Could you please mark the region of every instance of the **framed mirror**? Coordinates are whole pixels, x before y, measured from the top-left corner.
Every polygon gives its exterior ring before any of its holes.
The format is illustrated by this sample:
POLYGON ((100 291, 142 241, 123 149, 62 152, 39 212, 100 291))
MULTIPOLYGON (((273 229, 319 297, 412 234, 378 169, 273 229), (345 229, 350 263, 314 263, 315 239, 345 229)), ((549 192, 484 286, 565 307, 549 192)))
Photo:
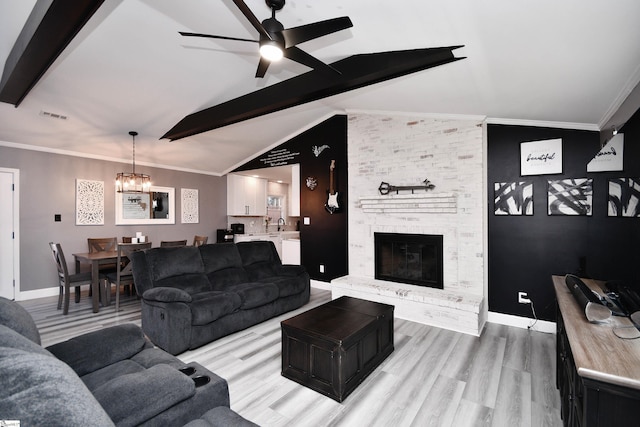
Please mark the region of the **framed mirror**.
POLYGON ((115 193, 115 201, 116 225, 161 224, 175 224, 175 189, 171 187, 164 187, 152 186, 150 193, 115 193))

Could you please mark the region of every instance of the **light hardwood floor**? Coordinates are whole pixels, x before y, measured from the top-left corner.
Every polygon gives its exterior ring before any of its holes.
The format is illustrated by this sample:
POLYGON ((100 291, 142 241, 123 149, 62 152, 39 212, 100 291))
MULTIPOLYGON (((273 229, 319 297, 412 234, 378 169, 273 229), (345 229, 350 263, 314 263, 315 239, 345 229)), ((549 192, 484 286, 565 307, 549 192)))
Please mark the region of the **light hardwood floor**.
MULTIPOLYGON (((529 426, 561 426, 559 394, 555 385, 555 335, 488 323, 480 338, 395 318, 395 351, 341 404, 281 376, 281 342, 280 321, 330 300, 330 291, 312 288, 311 302, 303 307, 178 356, 185 362, 196 361, 226 379, 229 384, 232 409, 261 426, 491 426, 500 427, 529 426)), ((47 346, 86 332, 125 322, 140 324, 140 302, 132 297, 123 297, 120 313, 116 314, 114 306, 104 307, 96 314, 92 313, 90 300, 84 293, 79 304, 71 302, 69 315, 64 316, 56 308, 57 297, 21 302, 35 319, 40 331, 43 345, 47 346)))

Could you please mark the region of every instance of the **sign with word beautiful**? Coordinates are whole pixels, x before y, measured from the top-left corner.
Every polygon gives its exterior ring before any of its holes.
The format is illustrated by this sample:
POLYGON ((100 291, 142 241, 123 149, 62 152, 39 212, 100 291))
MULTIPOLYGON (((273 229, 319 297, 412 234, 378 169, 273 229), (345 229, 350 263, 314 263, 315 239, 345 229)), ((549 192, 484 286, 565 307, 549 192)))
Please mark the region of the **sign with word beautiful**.
POLYGON ((623 160, 624 134, 618 133, 603 147, 587 165, 587 172, 616 171, 623 171, 623 160))
POLYGON ((521 143, 520 147, 521 163, 521 175, 537 175, 562 173, 562 139, 549 139, 551 140, 534 141, 521 143))

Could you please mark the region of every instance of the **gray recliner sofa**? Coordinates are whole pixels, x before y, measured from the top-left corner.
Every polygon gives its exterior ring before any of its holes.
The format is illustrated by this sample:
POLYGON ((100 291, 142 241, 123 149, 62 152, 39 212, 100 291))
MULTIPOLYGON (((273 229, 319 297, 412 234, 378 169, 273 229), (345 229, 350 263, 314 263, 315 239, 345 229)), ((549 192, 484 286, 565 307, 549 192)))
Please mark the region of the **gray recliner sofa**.
POLYGON ((273 243, 269 241, 249 241, 251 242, 210 244, 198 247, 154 248, 132 254, 133 273, 137 294, 141 296, 142 328, 154 344, 172 354, 176 354, 199 347, 227 335, 302 306, 310 300, 310 278, 304 267, 297 265, 283 265, 273 243))
POLYGON ((226 381, 197 363, 185 364, 175 357, 151 345, 137 325, 123 324, 91 332, 45 348, 40 345, 40 336, 34 321, 25 309, 16 302, 0 297, 0 409, 0 420, 19 420, 23 426, 135 426, 178 426, 186 424, 190 426, 256 426, 229 409, 229 395, 226 381))

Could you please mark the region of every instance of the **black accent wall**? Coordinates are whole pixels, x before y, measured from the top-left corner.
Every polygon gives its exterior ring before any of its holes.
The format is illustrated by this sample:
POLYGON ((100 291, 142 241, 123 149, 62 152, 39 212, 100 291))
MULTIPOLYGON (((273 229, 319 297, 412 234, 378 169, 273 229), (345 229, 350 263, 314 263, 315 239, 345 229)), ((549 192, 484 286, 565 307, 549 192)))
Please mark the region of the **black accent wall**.
POLYGON ((587 164, 600 150, 599 133, 590 131, 499 125, 488 125, 488 234, 489 311, 533 318, 531 306, 518 303, 517 293, 524 290, 532 299, 538 318, 555 322, 555 297, 550 275, 572 273, 603 280, 622 279, 632 283, 640 283, 640 218, 607 217, 608 179, 619 177, 640 177, 640 131, 637 114, 624 130, 624 171, 586 173, 587 164), (547 181, 571 178, 593 178, 593 216, 548 216, 547 211, 547 181), (563 142, 563 173, 555 175, 520 176, 520 142, 561 138, 563 142), (494 216, 494 182, 533 181, 534 216, 494 216))
POLYGON ((313 279, 327 282, 335 278, 348 274, 347 230, 348 220, 348 205, 347 142, 347 115, 337 115, 317 125, 264 154, 239 167, 235 171, 259 169, 265 167, 265 162, 261 160, 282 152, 291 153, 290 157, 277 165, 300 163, 300 217, 301 261, 313 279), (335 160, 334 185, 337 191, 340 210, 331 214, 324 209, 328 194, 331 159, 335 160), (306 185, 307 176, 316 178, 318 185, 312 192, 306 185), (329 145, 316 157, 311 148, 329 145), (304 225, 304 217, 309 218, 310 224, 304 225), (320 273, 320 265, 324 265, 324 273, 320 273))

